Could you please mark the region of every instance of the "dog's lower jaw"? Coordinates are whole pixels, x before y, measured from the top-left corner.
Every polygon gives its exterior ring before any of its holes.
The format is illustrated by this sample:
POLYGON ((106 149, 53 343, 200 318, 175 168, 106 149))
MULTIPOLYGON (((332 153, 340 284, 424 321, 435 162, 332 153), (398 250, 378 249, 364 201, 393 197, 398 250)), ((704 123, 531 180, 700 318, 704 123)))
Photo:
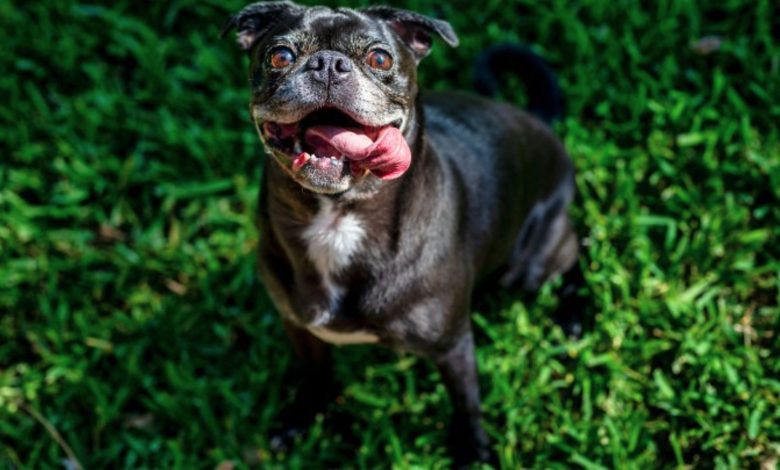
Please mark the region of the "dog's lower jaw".
MULTIPOLYGON (((314 184, 307 178, 301 174, 301 170, 296 171, 293 167, 293 159, 288 155, 273 146, 265 137, 262 130, 262 120, 256 113, 251 112, 254 126, 265 153, 281 171, 303 188, 314 193, 326 195, 336 195, 348 191, 353 185, 355 178, 350 175, 340 178, 337 184, 314 184)), ((300 152, 300 147, 296 151, 300 152)), ((363 179, 359 175, 358 179, 363 179)))
POLYGON ((349 175, 343 177, 335 184, 313 184, 310 178, 306 178, 301 172, 306 170, 293 171, 288 157, 279 155, 279 152, 266 144, 265 149, 266 154, 270 156, 274 164, 278 166, 285 174, 303 188, 317 194, 332 196, 344 193, 350 190, 355 184, 355 180, 363 181, 370 175, 361 175, 356 177, 349 175))

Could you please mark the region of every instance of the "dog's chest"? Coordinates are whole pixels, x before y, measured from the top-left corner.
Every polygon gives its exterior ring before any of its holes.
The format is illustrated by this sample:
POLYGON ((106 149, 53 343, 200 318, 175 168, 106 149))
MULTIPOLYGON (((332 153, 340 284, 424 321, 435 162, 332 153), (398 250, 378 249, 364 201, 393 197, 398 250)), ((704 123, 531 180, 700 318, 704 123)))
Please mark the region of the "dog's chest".
POLYGON ((326 325, 331 321, 333 316, 340 308, 340 303, 344 295, 344 287, 338 283, 337 276, 352 263, 364 247, 366 233, 364 224, 356 214, 343 212, 326 198, 320 198, 318 212, 303 231, 302 236, 306 249, 307 256, 318 273, 327 299, 327 310, 320 313, 315 324, 308 328, 311 332, 325 341, 336 344, 351 344, 375 342, 379 339, 370 332, 360 331, 346 333, 330 330, 326 325))
POLYGON ((355 214, 342 212, 334 206, 333 202, 325 198, 319 198, 320 209, 302 233, 302 237, 306 246, 307 255, 325 282, 330 282, 334 276, 350 264, 352 259, 360 249, 365 239, 365 229, 363 223, 355 214))

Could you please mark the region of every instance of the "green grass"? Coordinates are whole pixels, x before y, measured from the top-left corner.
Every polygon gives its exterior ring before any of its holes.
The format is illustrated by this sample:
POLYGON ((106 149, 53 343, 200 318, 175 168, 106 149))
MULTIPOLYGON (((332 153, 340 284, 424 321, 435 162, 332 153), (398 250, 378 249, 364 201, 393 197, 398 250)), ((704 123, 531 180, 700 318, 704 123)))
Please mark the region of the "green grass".
MULTIPOLYGON (((0 299, 0 468, 43 468, 61 465, 66 455, 53 436, 54 429, 85 467, 213 468, 222 462, 270 467, 443 468, 449 463, 444 443, 449 407, 444 389, 428 362, 367 346, 338 349, 336 378, 345 384, 343 396, 290 455, 269 455, 266 433, 291 391, 280 384, 292 357, 277 318, 255 275, 257 234, 253 219, 264 157, 248 119, 246 61, 229 40, 216 39, 221 23, 241 1, 117 2, 110 7, 66 1, 0 2, 0 299)), ((422 82, 429 88, 469 88, 472 58, 486 45, 509 40, 530 44, 550 61, 560 75, 568 103, 568 117, 557 129, 577 163, 579 199, 572 212, 579 226, 587 226, 586 276, 593 292, 595 326, 578 342, 566 341, 548 316, 556 304, 551 285, 532 306, 516 302, 475 314, 486 425, 504 467, 585 468, 707 467, 728 468, 770 466, 780 458, 780 249, 778 239, 780 216, 780 12, 774 0, 716 1, 538 0, 444 3, 432 0, 409 0, 407 7, 449 18, 463 41, 457 50, 441 45, 423 64, 422 82), (722 39, 720 49, 702 56, 690 44, 709 35, 722 39)))

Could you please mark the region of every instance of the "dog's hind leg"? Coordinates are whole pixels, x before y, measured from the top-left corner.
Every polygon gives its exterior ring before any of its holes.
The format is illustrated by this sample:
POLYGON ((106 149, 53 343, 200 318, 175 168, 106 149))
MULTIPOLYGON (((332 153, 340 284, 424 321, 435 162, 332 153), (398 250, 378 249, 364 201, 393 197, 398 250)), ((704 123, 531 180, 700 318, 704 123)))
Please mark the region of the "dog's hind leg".
POLYGON ((503 286, 509 288, 519 288, 535 293, 544 281, 563 274, 563 283, 559 290, 559 306, 553 317, 568 337, 579 337, 582 332, 582 323, 587 299, 583 293, 585 282, 579 263, 579 240, 562 205, 540 203, 532 212, 521 230, 507 269, 501 280, 503 286))
POLYGON ((553 314, 553 318, 567 336, 573 338, 581 338, 588 299, 586 291, 586 282, 580 264, 580 251, 579 240, 572 228, 567 215, 561 214, 558 218, 565 218, 564 222, 559 225, 563 227, 559 242, 545 261, 544 274, 544 279, 550 279, 561 274, 562 283, 557 290, 559 303, 557 309, 553 314))
POLYGON ((586 307, 588 302, 587 287, 586 283, 579 260, 575 260, 571 267, 562 274, 563 282, 558 291, 559 304, 553 315, 554 320, 562 329, 567 336, 574 338, 580 338, 583 332, 583 322, 585 322, 586 307))

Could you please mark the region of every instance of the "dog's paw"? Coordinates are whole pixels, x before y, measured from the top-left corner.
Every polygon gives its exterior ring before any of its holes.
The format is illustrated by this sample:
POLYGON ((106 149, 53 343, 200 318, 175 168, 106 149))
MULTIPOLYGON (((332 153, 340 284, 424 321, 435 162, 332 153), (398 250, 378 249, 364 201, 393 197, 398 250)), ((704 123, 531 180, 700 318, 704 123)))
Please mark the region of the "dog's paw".
POLYGON ((295 441, 303 436, 305 432, 302 428, 296 427, 290 427, 273 431, 269 437, 269 447, 272 452, 277 453, 287 453, 294 447, 295 441))
POLYGON ((490 445, 489 439, 483 429, 472 429, 454 428, 450 436, 449 444, 450 450, 453 460, 453 468, 458 469, 468 469, 473 463, 483 463, 491 465, 495 468, 499 468, 497 455, 490 445))
POLYGON ((584 328, 581 319, 581 312, 572 312, 560 310, 556 312, 555 311, 554 320, 562 330, 566 337, 572 340, 578 340, 582 338, 584 328))
POLYGON ((487 464, 494 468, 500 468, 496 453, 490 447, 477 447, 475 448, 458 450, 456 454, 453 448, 453 469, 464 470, 471 468, 473 464, 487 464))

